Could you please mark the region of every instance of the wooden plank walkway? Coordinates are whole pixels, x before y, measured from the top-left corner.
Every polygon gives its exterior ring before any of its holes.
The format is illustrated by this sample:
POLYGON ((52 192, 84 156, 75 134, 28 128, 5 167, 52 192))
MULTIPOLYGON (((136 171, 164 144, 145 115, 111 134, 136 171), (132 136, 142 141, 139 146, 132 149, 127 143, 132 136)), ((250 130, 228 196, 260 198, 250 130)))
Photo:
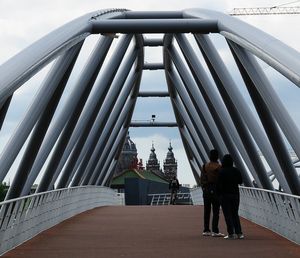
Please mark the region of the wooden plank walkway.
MULTIPOLYGON (((110 258, 119 257, 138 258, 145 257, 166 258, 170 257, 191 258, 217 258, 236 257, 245 258, 250 257, 265 258, 300 258, 300 247, 268 230, 242 219, 242 225, 245 236, 245 240, 226 240, 222 238, 202 237, 202 220, 203 208, 198 206, 123 206, 121 207, 102 207, 80 214, 40 234, 31 240, 3 255, 3 257, 42 258, 55 257, 88 258, 101 257, 110 258)), ((223 217, 221 214, 220 230, 226 232, 223 217)))

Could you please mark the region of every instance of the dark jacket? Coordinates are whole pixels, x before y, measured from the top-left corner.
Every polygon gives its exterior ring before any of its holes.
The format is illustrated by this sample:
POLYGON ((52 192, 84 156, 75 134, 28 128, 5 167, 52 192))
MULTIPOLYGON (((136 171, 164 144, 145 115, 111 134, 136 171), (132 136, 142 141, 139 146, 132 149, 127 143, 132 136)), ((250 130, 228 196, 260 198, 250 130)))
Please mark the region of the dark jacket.
POLYGON ((176 188, 178 190, 180 186, 179 183, 178 179, 172 179, 171 181, 170 179, 169 185, 169 189, 175 190, 176 188))
POLYGON ((237 168, 233 167, 222 167, 220 171, 219 172, 218 189, 218 193, 222 195, 223 194, 239 194, 239 190, 238 186, 240 183, 241 185, 243 181, 242 178, 241 173, 237 168))

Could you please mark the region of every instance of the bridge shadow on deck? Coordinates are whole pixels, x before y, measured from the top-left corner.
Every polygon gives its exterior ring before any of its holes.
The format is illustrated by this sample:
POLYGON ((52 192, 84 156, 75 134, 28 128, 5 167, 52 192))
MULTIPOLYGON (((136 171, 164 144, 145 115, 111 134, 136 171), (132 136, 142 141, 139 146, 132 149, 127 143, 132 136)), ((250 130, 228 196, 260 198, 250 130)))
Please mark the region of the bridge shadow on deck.
MULTIPOLYGON (((120 207, 104 207, 91 210, 76 216, 44 232, 13 250, 3 255, 3 257, 19 257, 26 258, 40 257, 44 258, 51 257, 75 258, 80 257, 90 258, 97 257, 128 257, 132 258, 143 257, 156 257, 161 258, 174 257, 190 258, 225 257, 287 258, 291 257, 295 258, 300 256, 300 247, 268 230, 242 219, 242 225, 246 238, 242 240, 226 240, 222 238, 202 237, 202 216, 203 210, 202 206, 122 206, 120 207)), ((221 214, 220 231, 226 232, 223 217, 221 214)))

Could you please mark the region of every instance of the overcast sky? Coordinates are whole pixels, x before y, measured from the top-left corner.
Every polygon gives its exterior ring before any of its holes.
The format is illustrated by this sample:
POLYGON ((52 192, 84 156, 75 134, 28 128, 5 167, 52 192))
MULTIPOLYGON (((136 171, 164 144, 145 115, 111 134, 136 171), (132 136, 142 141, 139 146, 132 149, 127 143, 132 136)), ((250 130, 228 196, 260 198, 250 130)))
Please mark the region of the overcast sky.
MULTIPOLYGON (((49 32, 69 21, 92 11, 109 8, 126 8, 132 10, 179 10, 191 8, 203 8, 221 11, 227 13, 235 7, 257 7, 278 5, 289 1, 254 0, 250 1, 238 0, 219 1, 215 0, 204 0, 200 1, 192 0, 181 0, 163 1, 159 0, 143 1, 118 1, 112 0, 108 1, 88 0, 53 0, 49 1, 39 0, 0 0, 0 65, 8 59, 49 32)), ((177 129, 143 129, 131 129, 130 134, 138 149, 139 155, 145 162, 149 155, 152 142, 154 143, 161 165, 166 155, 170 140, 174 148, 174 152, 179 164, 179 180, 183 183, 195 184, 184 151, 177 129)), ((259 28, 284 42, 300 52, 300 35, 295 29, 299 27, 300 15, 275 15, 273 16, 255 16, 241 17, 241 19, 259 28)), ((262 66, 293 117, 298 125, 300 120, 299 108, 297 106, 299 102, 300 93, 298 88, 279 75, 266 65, 262 66)), ((136 110, 133 119, 138 120, 148 120, 154 113, 157 117, 157 121, 175 121, 169 101, 165 99, 144 99, 138 101, 136 110)), ((26 106, 33 94, 32 87, 18 90, 14 98, 13 104, 0 136, 1 150, 12 129, 23 114, 26 106)), ((149 72, 144 74, 141 86, 141 90, 166 90, 165 80, 162 72, 149 72)), ((146 62, 162 62, 161 49, 156 49, 153 55, 146 52, 146 62)), ((226 47, 220 48, 220 54, 234 67, 233 61, 229 56, 226 47)), ((42 79, 46 71, 42 71, 35 79, 35 83, 42 79)), ((6 180, 13 175, 11 174, 6 180)))

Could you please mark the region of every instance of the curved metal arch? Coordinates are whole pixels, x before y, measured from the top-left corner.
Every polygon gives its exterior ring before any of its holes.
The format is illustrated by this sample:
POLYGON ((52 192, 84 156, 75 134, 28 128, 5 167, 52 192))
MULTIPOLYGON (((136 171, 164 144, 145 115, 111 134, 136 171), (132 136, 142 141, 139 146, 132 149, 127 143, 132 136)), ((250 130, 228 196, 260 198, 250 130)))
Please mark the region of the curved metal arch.
MULTIPOLYGON (((200 9, 189 9, 178 12, 134 12, 123 9, 111 9, 90 13, 72 21, 45 36, 8 61, 0 67, 0 108, 12 96, 13 92, 48 63, 76 46, 81 44, 86 37, 92 33, 111 33, 109 28, 113 28, 112 34, 125 31, 130 33, 151 32, 157 31, 161 33, 175 32, 214 33, 221 33, 229 42, 235 42, 239 47, 233 50, 239 58, 243 58, 243 54, 237 52, 239 48, 253 54, 263 60, 300 87, 300 54, 279 41, 259 30, 236 19, 217 12, 200 9), (121 22, 127 20, 122 27, 117 28, 121 22), (159 27, 159 21, 163 21, 163 26, 159 27)), ((110 139, 107 153, 94 154, 94 158, 99 155, 102 164, 92 167, 93 171, 85 171, 79 177, 77 182, 101 185, 106 185, 110 183, 117 160, 129 126, 133 111, 139 92, 139 84, 144 66, 143 62, 142 39, 140 41, 139 61, 137 67, 139 77, 135 83, 134 90, 128 98, 128 105, 124 103, 126 114, 122 114, 122 121, 118 121, 118 129, 110 124, 109 133, 104 137, 110 139), (93 175, 89 181, 88 175, 93 175), (115 143, 112 138, 117 139, 115 143)), ((188 96, 181 99, 182 103, 175 100, 178 89, 172 92, 174 86, 169 78, 170 74, 166 73, 170 94, 173 98, 172 103, 183 141, 196 181, 199 182, 199 175, 202 163, 205 158, 207 150, 197 146, 202 138, 198 136, 192 137, 194 133, 201 134, 192 123, 191 114, 187 109, 190 104, 197 106, 195 102, 191 102, 188 96)), ((282 105, 275 106, 273 102, 264 100, 270 109, 270 115, 274 115, 275 119, 281 127, 297 153, 300 157, 299 129, 285 127, 284 122, 294 124, 282 105), (284 115, 285 119, 280 118, 284 115)), ((0 169, 0 177, 2 180, 28 136, 30 131, 37 122, 39 116, 47 106, 43 105, 32 120, 23 136, 16 146, 12 146, 0 159, 7 164, 0 169)), ((255 176, 254 165, 245 150, 245 146, 236 134, 232 138, 227 131, 227 140, 219 139, 230 145, 242 168, 245 162, 255 176), (239 145, 239 151, 235 151, 233 144, 239 145)), ((248 62, 257 70, 260 78, 253 81, 254 85, 264 98, 269 89, 268 82, 263 73, 259 71, 258 64, 254 63, 250 56, 248 62), (261 85, 259 80, 266 82, 261 85)), ((191 71, 186 72, 187 77, 194 77, 199 87, 202 82, 200 77, 195 76, 196 72, 191 65, 184 67, 183 72, 189 67, 191 71)), ((297 182, 293 184, 289 183, 294 193, 300 194, 299 182, 293 173, 293 177, 297 182)), ((53 184, 55 179, 51 180, 45 179, 43 190, 53 184)), ((162 45, 162 41, 151 42, 147 41, 143 46, 162 45)), ((233 116, 228 108, 228 113, 223 113, 231 124, 233 116)), ((213 136, 207 132, 205 137, 209 137, 206 141, 213 143, 215 140, 213 136)), ((243 172, 248 185, 253 184, 247 176, 246 167, 243 172)), ((25 194, 33 182, 26 181, 25 194)), ((69 157, 75 147, 70 147, 65 156, 69 157)), ((62 185, 69 184, 72 177, 68 177, 62 185)), ((168 63, 159 67, 168 70, 168 63)), ((225 101, 224 96, 220 98, 222 107, 225 101)), ((67 118, 62 124, 62 128, 67 126, 67 118)), ((73 124, 84 123, 80 120, 76 119, 73 124)), ((62 171, 57 170, 55 177, 56 179, 62 171)), ((172 44, 172 41, 164 42, 164 46, 172 44)), ((185 82, 178 87, 188 87, 185 82)), ((264 186, 268 188, 268 180, 265 180, 264 186)), ((46 160, 39 160, 41 164, 45 164, 46 160)), ((237 124, 232 128, 235 133, 237 124)), ((281 148, 282 153, 286 154, 284 148, 281 148)), ((55 75, 49 73, 49 79, 55 75)), ((185 49, 192 49, 188 44, 185 49)), ((251 76, 251 69, 246 70, 251 76)), ((206 107, 207 112, 213 112, 206 107)), ((223 146, 224 151, 229 146, 223 146)), ((43 102, 42 98, 36 100, 43 102)), ((203 114, 205 119, 208 114, 203 114)), ((245 130, 250 130, 250 125, 245 130)), ((109 88, 111 82, 107 82, 109 88)), ((107 98, 103 95, 103 101, 107 98)), ((180 98, 186 96, 181 94, 180 98)), ((99 150, 102 146, 97 146, 99 150)), ((61 169, 64 164, 60 164, 61 169)), ((36 173, 40 173, 38 168, 36 173)), ((69 175, 74 175, 74 171, 69 175)))
POLYGON ((59 55, 65 51, 83 40, 92 33, 92 29, 93 25, 92 21, 100 19, 112 19, 128 9, 108 9, 100 11, 89 13, 66 24, 53 31, 34 43, 10 59, 1 66, 0 73, 0 103, 2 104, 16 89, 59 55))
POLYGON ((265 33, 257 28, 235 18, 219 12, 203 9, 187 9, 183 11, 183 17, 218 19, 218 26, 221 35, 248 50, 263 60, 298 86, 300 87, 300 53, 277 39, 265 33))

